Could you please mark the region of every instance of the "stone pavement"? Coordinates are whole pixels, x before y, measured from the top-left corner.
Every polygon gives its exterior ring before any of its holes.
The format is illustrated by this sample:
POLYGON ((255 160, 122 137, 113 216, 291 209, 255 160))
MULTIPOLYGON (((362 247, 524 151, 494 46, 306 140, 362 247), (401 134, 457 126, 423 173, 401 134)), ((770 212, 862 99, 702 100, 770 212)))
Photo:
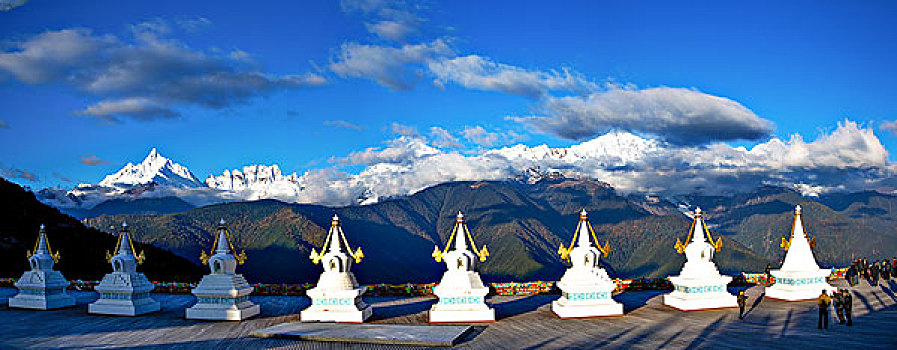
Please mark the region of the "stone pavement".
MULTIPOLYGON (((625 316, 589 319, 559 320, 549 309, 550 302, 559 296, 489 297, 486 301, 496 308, 498 321, 487 325, 477 325, 454 347, 468 349, 581 348, 692 349, 745 349, 750 348, 793 349, 896 349, 897 344, 897 283, 892 280, 878 287, 870 287, 865 281, 854 290, 854 327, 848 327, 832 322, 828 330, 816 330, 817 313, 815 302, 788 302, 759 298, 762 287, 748 288, 748 312, 744 320, 738 320, 737 309, 684 312, 663 307, 659 292, 631 292, 614 296, 625 305, 625 316)), ((298 312, 308 306, 308 299, 301 297, 252 297, 262 308, 261 316, 242 322, 206 322, 183 319, 184 309, 195 301, 190 295, 152 295, 162 303, 162 312, 138 317, 87 316, 85 304, 98 298, 94 292, 75 292, 78 304, 75 308, 50 311, 12 310, 0 306, 0 348, 73 349, 121 348, 152 349, 182 348, 187 349, 311 349, 330 348, 396 349, 400 348, 421 349, 417 346, 338 343, 272 338, 256 338, 249 336, 253 331, 287 322, 298 321, 298 312)), ((410 298, 364 298, 375 308, 371 324, 426 324, 426 311, 436 300, 432 297, 410 298)), ((0 300, 13 295, 14 289, 0 288, 0 300)), ((840 280, 835 286, 845 286, 840 280)))

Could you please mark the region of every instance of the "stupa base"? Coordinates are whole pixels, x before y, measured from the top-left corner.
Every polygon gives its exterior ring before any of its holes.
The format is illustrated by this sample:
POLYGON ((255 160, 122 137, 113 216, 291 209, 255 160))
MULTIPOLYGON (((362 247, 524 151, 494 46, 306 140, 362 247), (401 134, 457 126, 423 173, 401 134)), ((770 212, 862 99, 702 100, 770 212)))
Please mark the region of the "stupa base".
POLYGON ((830 293, 837 289, 826 283, 821 284, 807 285, 797 288, 787 287, 777 284, 775 284, 765 289, 765 297, 775 299, 787 301, 802 301, 816 299, 821 295, 822 290, 826 290, 830 293))
POLYGON ((187 319, 218 321, 241 321, 260 314, 260 306, 250 302, 246 302, 241 305, 202 304, 197 304, 187 309, 185 315, 187 319))
POLYGON ((429 311, 429 323, 474 323, 495 322, 495 313, 494 308, 484 307, 484 309, 466 310, 440 310, 435 306, 429 311))
MULTIPOLYGON (((430 323, 470 323, 495 322, 495 314, 494 309, 489 307, 485 302, 485 297, 488 293, 488 288, 483 287, 477 288, 448 288, 443 286, 451 284, 443 283, 434 287, 434 293, 439 299, 438 303, 432 306, 428 315, 430 323)), ((479 275, 473 272, 465 276, 471 276, 475 277, 477 282, 479 281, 479 275)), ((483 285, 480 281, 479 286, 483 285)))
POLYGON ((39 310, 50 310, 75 306, 75 302, 74 298, 63 293, 49 296, 40 296, 23 294, 21 291, 16 295, 8 300, 8 306, 11 308, 17 308, 39 310))
POLYGON ((831 292, 837 289, 826 282, 826 278, 831 272, 825 269, 817 269, 819 270, 803 271, 798 272, 792 271, 788 271, 774 270, 770 272, 776 279, 773 285, 765 289, 765 297, 787 301, 800 301, 814 299, 818 298, 823 290, 831 292))
POLYGON ((580 318, 610 316, 621 316, 623 312, 623 305, 612 299, 612 294, 615 288, 614 282, 608 278, 597 278, 593 272, 584 273, 579 276, 573 275, 577 270, 570 268, 556 285, 561 289, 562 293, 560 298, 552 302, 551 309, 559 318, 580 318), (580 281, 592 279, 591 283, 573 284, 571 280, 577 281, 576 277, 580 281))
POLYGON ((737 297, 727 292, 727 284, 733 279, 728 276, 719 276, 704 278, 684 278, 680 276, 671 276, 669 279, 676 289, 672 292, 663 296, 664 305, 669 306, 684 311, 688 311, 737 307, 737 297))
POLYGON ((349 323, 362 323, 372 315, 372 310, 371 306, 366 306, 358 310, 346 309, 328 309, 311 307, 305 310, 301 311, 300 316, 302 322, 326 322, 349 323))
POLYGON ((551 310, 559 317, 563 319, 572 318, 587 318, 592 317, 619 316, 623 316, 623 305, 612 300, 603 303, 583 304, 579 304, 565 303, 562 299, 553 301, 551 305, 551 310))
POLYGON ((101 299, 88 305, 88 314, 94 314, 125 316, 136 316, 156 312, 160 310, 160 303, 148 297, 147 298, 135 300, 109 299, 101 299))

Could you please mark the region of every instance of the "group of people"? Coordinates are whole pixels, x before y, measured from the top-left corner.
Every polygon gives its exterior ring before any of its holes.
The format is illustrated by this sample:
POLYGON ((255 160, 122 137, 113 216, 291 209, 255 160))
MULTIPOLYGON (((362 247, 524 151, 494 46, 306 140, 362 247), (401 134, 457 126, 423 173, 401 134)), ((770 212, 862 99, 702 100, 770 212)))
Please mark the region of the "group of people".
POLYGON ((879 286, 879 280, 889 280, 893 278, 897 279, 897 256, 890 262, 886 259, 869 262, 865 257, 854 260, 848 269, 845 276, 849 284, 852 286, 859 284, 859 278, 862 277, 868 280, 870 285, 875 286, 879 286))
POLYGON ((849 291, 845 289, 838 289, 829 296, 827 291, 824 289, 818 299, 819 314, 818 323, 818 328, 822 330, 823 326, 827 330, 830 316, 830 307, 834 307, 839 324, 845 324, 852 327, 852 310, 853 298, 849 291))

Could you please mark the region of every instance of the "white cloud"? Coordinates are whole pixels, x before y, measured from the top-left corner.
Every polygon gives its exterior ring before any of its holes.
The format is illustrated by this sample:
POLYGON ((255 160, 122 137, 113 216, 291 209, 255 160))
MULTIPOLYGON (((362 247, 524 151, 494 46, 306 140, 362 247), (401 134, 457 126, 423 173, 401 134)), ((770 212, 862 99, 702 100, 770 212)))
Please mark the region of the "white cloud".
POLYGON ((490 147, 494 146, 500 139, 500 135, 494 132, 490 132, 481 126, 470 127, 465 127, 462 133, 465 138, 469 141, 473 143, 481 146, 490 147))
POLYGON ((393 122, 391 125, 391 131, 395 134, 412 138, 416 138, 420 136, 420 134, 417 129, 411 126, 404 125, 399 123, 393 122))
POLYGON ((443 128, 434 126, 430 128, 430 132, 431 142, 434 146, 441 148, 463 148, 462 144, 457 141, 460 141, 447 130, 443 128))
POLYGON ((476 55, 469 55, 450 59, 435 60, 428 63, 428 67, 436 79, 436 83, 441 86, 452 82, 468 89, 494 91, 534 98, 545 96, 551 91, 562 91, 582 93, 596 90, 598 86, 579 74, 572 72, 568 69, 544 72, 527 70, 519 67, 495 62, 489 59, 476 55))
POLYGON ((24 5, 29 1, 27 0, 0 0, 0 12, 6 12, 24 5))
POLYGON ((416 13, 422 8, 421 4, 415 3, 410 4, 400 0, 396 1, 392 0, 372 0, 350 1, 342 0, 340 4, 343 11, 349 13, 357 13, 362 15, 366 22, 365 25, 369 32, 374 33, 382 39, 399 42, 404 42, 408 36, 417 33, 422 20, 416 13))
POLYGON ((337 128, 342 128, 360 131, 364 128, 360 126, 343 120, 328 120, 323 122, 324 125, 331 126, 337 128))
POLYGON ((371 32, 385 39, 400 42, 405 40, 405 38, 416 31, 416 25, 405 21, 391 20, 384 20, 374 23, 366 24, 367 29, 371 32))
POLYGON ((146 98, 126 98, 118 100, 105 100, 91 105, 83 110, 75 111, 76 114, 89 115, 102 119, 113 121, 117 121, 115 116, 126 115, 136 120, 152 120, 160 118, 173 118, 179 115, 169 108, 166 104, 146 98))
POLYGON ((350 153, 347 157, 334 159, 335 162, 346 165, 369 165, 385 163, 408 163, 420 158, 438 154, 439 150, 428 145, 420 138, 403 136, 387 142, 387 147, 383 148, 375 147, 368 148, 364 150, 350 153))
POLYGON ((897 120, 893 120, 895 121, 885 121, 878 127, 882 130, 887 131, 895 135, 897 135, 897 120))
POLYGON ((132 37, 117 37, 109 35, 95 35, 88 29, 68 29, 45 32, 13 43, 11 51, 0 51, 0 74, 9 74, 25 84, 64 84, 102 100, 78 112, 107 120, 117 121, 122 117, 145 120, 178 116, 177 108, 181 106, 198 106, 217 109, 243 103, 256 96, 265 95, 275 91, 322 85, 327 82, 322 76, 311 73, 292 75, 273 75, 258 71, 248 55, 239 50, 226 54, 191 49, 184 44, 166 37, 173 29, 166 20, 157 19, 130 26, 132 37))
POLYGON ((424 64, 433 59, 439 57, 453 56, 455 54, 445 41, 440 38, 429 43, 392 47, 354 43, 346 43, 342 45, 331 61, 330 69, 334 72, 343 77, 364 78, 372 80, 379 84, 395 90, 407 90, 413 88, 421 79, 424 73, 424 64))
POLYGON ((773 131, 773 123, 761 118, 739 103, 729 99, 707 94, 691 89, 663 87, 644 89, 613 87, 608 90, 583 96, 547 97, 538 108, 541 116, 515 117, 511 119, 532 125, 541 130, 566 139, 581 140, 599 135, 615 129, 654 135, 672 143, 694 145, 717 141, 742 140, 758 140, 766 137, 773 131))
POLYGON ((519 145, 486 151, 469 157, 456 152, 447 152, 427 146, 422 140, 403 137, 390 142, 386 148, 353 153, 349 158, 360 159, 354 164, 366 164, 365 168, 357 174, 348 174, 341 180, 347 184, 361 185, 365 190, 343 199, 345 203, 350 203, 363 192, 374 198, 385 198, 412 194, 427 187, 451 181, 506 180, 521 176, 532 168, 545 172, 556 171, 571 177, 591 178, 607 182, 623 193, 650 193, 662 195, 705 194, 727 195, 736 192, 749 191, 766 184, 798 188, 807 194, 849 190, 854 191, 874 188, 879 181, 892 176, 893 166, 887 162, 887 152, 869 128, 864 128, 853 122, 844 121, 833 132, 821 134, 815 141, 807 142, 795 135, 787 141, 773 139, 749 149, 717 143, 706 146, 679 146, 622 132, 614 132, 567 148, 533 147, 519 145), (799 157, 809 151, 812 157, 799 157))

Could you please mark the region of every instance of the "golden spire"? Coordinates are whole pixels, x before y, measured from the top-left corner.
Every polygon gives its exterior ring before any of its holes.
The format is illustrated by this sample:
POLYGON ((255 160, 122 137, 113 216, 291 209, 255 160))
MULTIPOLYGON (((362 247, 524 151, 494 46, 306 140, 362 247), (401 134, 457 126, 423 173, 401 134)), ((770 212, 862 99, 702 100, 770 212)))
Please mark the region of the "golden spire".
POLYGON ((598 243, 599 242, 589 221, 585 209, 582 209, 580 213, 580 219, 569 246, 565 248, 562 243, 557 251, 563 260, 569 259, 569 254, 573 249, 578 237, 579 239, 579 245, 586 245, 590 247, 591 243, 588 239, 588 235, 584 235, 583 230, 587 230, 589 234, 592 238, 598 250, 606 257, 607 257, 611 249, 607 240, 603 246, 598 243))
POLYGON ((26 257, 30 259, 33 256, 42 252, 44 252, 50 256, 54 261, 54 263, 58 263, 59 259, 61 258, 58 251, 54 253, 51 248, 48 240, 46 237, 45 225, 41 224, 40 226, 38 239, 36 241, 33 250, 26 252, 26 257))
POLYGON ((134 246, 128 230, 128 226, 126 222, 122 222, 122 227, 119 233, 119 238, 114 249, 115 254, 108 251, 106 253, 106 260, 110 262, 115 255, 124 254, 133 255, 138 265, 143 263, 145 259, 144 251, 137 252, 134 246), (126 240, 128 241, 123 244, 122 243, 126 240))
MULTIPOLYGON (((796 205, 794 213, 794 220, 789 238, 782 238, 782 241, 780 245, 785 251, 788 251, 792 242, 794 238, 794 233, 797 225, 800 225, 803 232, 805 236, 809 236, 803 226, 801 218, 802 209, 800 205, 796 205)), ((816 242, 816 238, 812 237, 807 239, 811 249, 815 247, 816 242)))
POLYGON ((340 245, 340 238, 347 249, 349 255, 354 259, 355 263, 360 263, 364 256, 364 255, 360 246, 354 251, 350 246, 344 232, 341 227, 338 216, 335 213, 332 219, 331 226, 324 244, 319 252, 313 248, 309 258, 317 265, 329 249, 330 252, 336 253, 341 252, 340 245))
POLYGON ((467 250, 467 244, 465 240, 465 235, 470 242, 474 253, 478 256, 480 261, 484 262, 489 255, 488 250, 485 245, 480 249, 478 250, 472 236, 469 231, 465 223, 463 213, 459 212, 456 217, 456 223, 448 240, 444 250, 439 250, 438 246, 434 246, 434 250, 431 255, 435 260, 437 262, 441 262, 445 254, 447 254, 452 242, 453 238, 455 238, 455 248, 458 250, 467 250), (458 234, 459 227, 463 233, 458 234))
POLYGON ((723 242, 720 236, 715 240, 714 240, 703 218, 702 210, 698 207, 695 211, 694 219, 684 243, 677 238, 676 244, 674 245, 674 249, 680 254, 684 253, 686 247, 690 244, 691 238, 698 228, 695 227, 699 226, 704 235, 700 235, 696 236, 696 240, 703 241, 706 234, 706 241, 719 252, 723 246, 723 242))
POLYGON ((201 251, 200 260, 206 266, 210 257, 217 253, 221 253, 225 254, 233 252, 232 254, 239 265, 244 264, 247 258, 245 250, 241 250, 239 254, 237 254, 235 249, 229 236, 229 232, 226 227, 226 223, 223 218, 219 220, 219 225, 217 229, 218 233, 211 250, 208 254, 204 251, 201 251))

